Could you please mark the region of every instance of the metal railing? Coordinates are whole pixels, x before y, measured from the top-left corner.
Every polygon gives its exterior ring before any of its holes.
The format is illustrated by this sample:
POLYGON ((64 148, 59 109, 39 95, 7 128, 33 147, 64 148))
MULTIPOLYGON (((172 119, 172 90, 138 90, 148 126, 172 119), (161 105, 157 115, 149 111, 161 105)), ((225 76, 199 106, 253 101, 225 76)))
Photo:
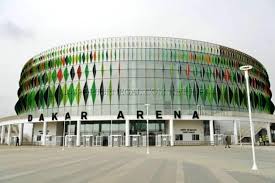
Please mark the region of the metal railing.
POLYGON ((156 146, 166 146, 170 145, 170 135, 166 134, 159 134, 157 135, 156 136, 156 146))
POLYGON ((142 145, 142 137, 139 135, 129 135, 130 144, 129 142, 130 146, 134 147, 138 147, 142 145))
POLYGON ((81 144, 85 147, 89 147, 94 146, 94 143, 95 139, 94 141, 95 137, 92 135, 83 135, 82 138, 82 143, 81 144))

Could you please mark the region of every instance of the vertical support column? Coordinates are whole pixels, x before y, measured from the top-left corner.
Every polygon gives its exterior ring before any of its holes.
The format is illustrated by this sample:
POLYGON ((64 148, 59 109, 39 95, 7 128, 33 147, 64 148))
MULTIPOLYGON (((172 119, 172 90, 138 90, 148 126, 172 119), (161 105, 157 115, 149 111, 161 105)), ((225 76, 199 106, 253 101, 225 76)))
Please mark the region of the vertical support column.
POLYGON ((46 141, 47 129, 47 123, 45 120, 43 123, 43 130, 42 141, 42 145, 46 145, 46 141))
POLYGON ((8 128, 7 140, 7 144, 10 145, 11 141, 11 126, 9 123, 8 128))
POLYGON ((173 119, 170 119, 169 122, 169 129, 170 141, 170 145, 173 146, 174 146, 174 130, 173 119))
POLYGON ((269 142, 270 145, 272 143, 271 134, 270 124, 268 121, 266 124, 267 135, 269 142))
POLYGON ((110 136, 108 141, 108 145, 112 147, 113 145, 113 135, 112 131, 113 131, 112 125, 112 121, 111 119, 110 126, 110 136))
POLYGON ((81 122, 79 119, 77 122, 77 131, 76 142, 76 146, 78 146, 79 148, 80 144, 80 134, 81 122))
POLYGON ((5 126, 3 124, 1 127, 1 144, 5 143, 4 142, 5 132, 5 126))
POLYGON ((22 145, 23 141, 23 133, 24 123, 20 123, 19 125, 18 123, 19 135, 18 133, 19 139, 19 145, 22 145))
POLYGON ((233 123, 233 130, 234 140, 234 144, 238 144, 238 135, 237 124, 237 120, 234 120, 233 123))
POLYGON ((125 121, 125 146, 129 146, 130 145, 129 140, 129 121, 127 118, 125 121))
POLYGON ((214 145, 214 124, 213 120, 209 120, 209 124, 210 136, 210 144, 213 145, 214 145))

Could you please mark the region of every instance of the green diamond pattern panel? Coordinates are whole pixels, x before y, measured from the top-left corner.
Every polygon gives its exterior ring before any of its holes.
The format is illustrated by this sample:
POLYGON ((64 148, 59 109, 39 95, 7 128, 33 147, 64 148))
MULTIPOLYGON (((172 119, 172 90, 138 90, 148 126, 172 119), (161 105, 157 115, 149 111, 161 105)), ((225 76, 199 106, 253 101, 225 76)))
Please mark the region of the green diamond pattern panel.
POLYGON ((109 86, 108 94, 109 96, 109 101, 111 104, 112 98, 112 82, 110 79, 109 86))
POLYGON ((89 97, 89 93, 88 84, 86 80, 83 90, 83 95, 85 103, 85 105, 87 105, 88 97, 89 97))
POLYGON ((70 72, 71 81, 72 80, 74 80, 75 75, 75 71, 73 66, 72 65, 70 72))
POLYGON ((67 66, 64 71, 64 78, 66 82, 67 82, 69 75, 67 66))
POLYGON ((93 105, 95 104, 96 96, 96 85, 94 80, 92 86, 91 90, 91 94, 93 105))
POLYGON ((55 69, 52 73, 52 79, 54 83, 55 83, 57 79, 57 74, 55 69))
POLYGON ((192 90, 191 85, 189 82, 186 87, 186 95, 188 102, 190 102, 192 94, 192 90))
POLYGON ((199 95, 199 88, 197 82, 195 82, 193 88, 193 96, 196 103, 197 104, 198 103, 199 95))
POLYGON ((85 74, 86 80, 88 78, 89 74, 89 67, 90 66, 86 65, 85 70, 85 74))
POLYGON ((72 106, 75 96, 74 86, 71 82, 69 89, 68 90, 68 98, 71 106, 72 106))
POLYGON ((50 91, 50 87, 48 87, 45 92, 44 95, 45 105, 46 103, 47 108, 49 108, 50 104, 49 95, 50 91))
POLYGON ((175 38, 141 37, 124 38, 115 38, 97 39, 86 42, 65 45, 48 50, 31 58, 23 67, 19 82, 18 99, 15 108, 16 114, 24 114, 35 113, 41 109, 55 112, 79 109, 92 110, 95 115, 105 114, 111 115, 113 111, 120 109, 130 113, 140 109, 146 102, 155 109, 160 108, 164 109, 164 114, 170 114, 172 109, 176 110, 181 109, 183 114, 189 114, 191 110, 196 110, 198 105, 203 106, 204 110, 247 112, 247 103, 244 73, 238 68, 249 63, 254 67, 249 73, 250 98, 253 112, 268 114, 274 114, 274 105, 271 100, 272 94, 266 70, 260 62, 253 58, 236 50, 214 44, 175 38))
POLYGON ((63 98, 63 92, 60 84, 59 84, 55 92, 55 98, 57 106, 59 107, 63 98))
POLYGON ((172 104, 174 102, 175 90, 175 88, 173 82, 171 82, 170 92, 171 100, 172 104))
POLYGON ((201 87, 200 93, 201 99, 203 104, 205 104, 207 96, 207 89, 205 84, 204 83, 201 87))
POLYGON ((77 74, 79 81, 82 75, 82 73, 81 66, 79 65, 77 70, 77 74))
POLYGON ((101 104, 103 102, 104 96, 104 85, 102 80, 100 87, 100 92, 101 104))
POLYGON ((63 94, 63 105, 66 106, 68 99, 68 92, 67 85, 66 83, 63 87, 63 89, 62 89, 64 93, 63 94))
POLYGON ((78 83, 75 90, 76 90, 76 99, 78 106, 80 103, 82 93, 80 83, 79 81, 78 83))
POLYGON ((52 86, 51 91, 49 95, 49 99, 52 107, 54 107, 56 103, 55 102, 55 95, 54 97, 55 93, 55 86, 52 86))
POLYGON ((96 76, 96 65, 94 63, 93 68, 93 75, 95 79, 96 76))

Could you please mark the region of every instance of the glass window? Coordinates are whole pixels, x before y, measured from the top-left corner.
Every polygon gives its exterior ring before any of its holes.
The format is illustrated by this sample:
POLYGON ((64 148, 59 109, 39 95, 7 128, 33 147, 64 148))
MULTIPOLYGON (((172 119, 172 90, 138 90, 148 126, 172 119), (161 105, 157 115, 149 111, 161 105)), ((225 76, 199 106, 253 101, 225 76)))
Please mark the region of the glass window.
POLYGON ((139 69, 143 69, 144 71, 145 67, 145 61, 139 61, 136 66, 138 66, 135 68, 139 69))
POLYGON ((192 134, 192 140, 198 141, 199 139, 199 134, 192 134))
POLYGON ((92 134, 93 130, 94 124, 86 124, 85 127, 85 134, 92 134))
MULTIPOLYGON (((128 61, 126 60, 124 61, 120 61, 120 69, 123 70, 127 70, 128 68, 128 61)), ((118 67, 117 68, 118 70, 118 67)))
POLYGON ((137 58, 135 59, 140 60, 142 59, 142 54, 141 56, 142 52, 142 49, 138 48, 140 49, 136 49, 137 54, 137 58))
MULTIPOLYGON (((146 69, 146 75, 147 79, 150 78, 154 78, 154 70, 152 69, 146 69)), ((152 86, 154 85, 150 85, 148 86, 152 86)), ((152 82, 152 84, 153 84, 153 83, 152 82)))
POLYGON ((124 49, 120 49, 120 60, 125 60, 125 50, 124 49))
POLYGON ((141 48, 141 56, 142 56, 141 60, 145 60, 145 50, 147 50, 143 48, 142 50, 141 48))
POLYGON ((163 49, 158 49, 159 59, 161 61, 163 61, 163 53, 164 55, 163 49))
POLYGON ((139 78, 144 78, 145 76, 145 70, 143 69, 137 69, 137 75, 135 75, 139 78))
POLYGON ((112 123, 112 132, 113 134, 119 131, 119 126, 118 125, 120 124, 112 123))
POLYGON ((156 124, 154 123, 150 123, 148 124, 149 128, 149 131, 151 131, 155 132, 156 130, 156 124))
POLYGON ((129 59, 130 61, 129 53, 129 49, 124 49, 124 60, 128 61, 129 59))
POLYGON ((129 60, 133 60, 133 49, 128 49, 128 58, 129 60))
MULTIPOLYGON (((137 66, 137 62, 133 61, 135 62, 129 62, 129 68, 132 72, 132 70, 136 70, 137 66)), ((138 65, 139 65, 139 64, 138 63, 138 65)))
MULTIPOLYGON (((114 105, 113 103, 111 106, 111 114, 114 115, 118 115, 118 113, 120 109, 119 106, 121 105, 114 105)), ((118 96, 115 96, 111 98, 114 99, 115 97, 116 101, 116 104, 118 103, 118 96)))
MULTIPOLYGON (((136 77, 137 75, 135 74, 137 74, 135 69, 130 69, 129 72, 129 77, 136 77)), ((134 63, 135 66, 136 64, 136 62, 132 62, 130 63, 134 63)), ((129 66, 130 66, 130 65, 129 64, 129 66)))
POLYGON ((154 54, 155 50, 156 49, 151 48, 150 51, 150 60, 154 60, 155 52, 154 54))
POLYGON ((110 130, 110 124, 106 123, 102 123, 104 124, 101 124, 101 132, 107 132, 107 134, 110 130))
POLYGON ((48 139, 50 141, 52 141, 52 136, 49 136, 48 139))
POLYGON ((116 50, 114 49, 112 49, 112 61, 115 61, 116 59, 115 60, 116 50))
POLYGON ((148 48, 146 49, 145 50, 145 59, 146 61, 150 60, 150 49, 148 48))
POLYGON ((176 134, 175 136, 175 140, 183 140, 183 135, 181 134, 176 134))
POLYGON ((120 58, 120 53, 119 49, 117 49, 115 55, 115 59, 117 62, 120 58))
POLYGON ((96 123, 92 125, 93 127, 93 134, 98 133, 99 133, 99 123, 96 123))
POLYGON ((111 61, 112 60, 111 55, 111 49, 109 49, 108 52, 108 61, 111 61))
POLYGON ((161 62, 155 62, 155 67, 154 65, 155 69, 158 69, 162 70, 163 68, 163 63, 161 62))
POLYGON ((119 126, 119 131, 125 132, 125 123, 120 123, 119 126))
POLYGON ((159 52, 158 54, 159 50, 160 49, 154 49, 154 60, 159 61, 159 52))
POLYGON ((41 135, 37 135, 37 137, 36 141, 41 141, 41 135))
POLYGON ((128 70, 124 69, 120 71, 120 77, 123 78, 127 78, 128 76, 128 70))
POLYGON ((155 61, 146 61, 146 69, 154 69, 154 64, 155 66, 154 62, 155 61))
POLYGON ((137 52, 137 49, 134 48, 133 50, 132 48, 133 60, 137 60, 137 54, 136 56, 137 52))
POLYGON ((165 61, 169 60, 167 58, 168 52, 167 54, 167 49, 163 49, 163 60, 165 61))

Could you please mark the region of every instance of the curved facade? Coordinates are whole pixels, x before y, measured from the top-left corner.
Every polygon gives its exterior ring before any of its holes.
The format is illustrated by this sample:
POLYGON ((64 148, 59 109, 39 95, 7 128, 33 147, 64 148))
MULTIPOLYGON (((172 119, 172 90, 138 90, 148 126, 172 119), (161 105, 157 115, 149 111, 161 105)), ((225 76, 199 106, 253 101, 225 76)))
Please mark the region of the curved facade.
POLYGON ((51 114, 53 112, 64 113, 68 112, 77 115, 82 111, 88 111, 90 115, 117 115, 120 110, 127 115, 135 115, 137 110, 145 110, 144 103, 150 104, 150 114, 154 114, 156 110, 163 111, 163 115, 172 115, 174 110, 181 110, 183 114, 192 114, 194 110, 202 110, 211 115, 225 111, 240 112, 247 111, 246 91, 244 73, 238 69, 241 65, 251 64, 254 68, 249 72, 251 101, 253 112, 272 114, 275 109, 271 99, 270 85, 268 75, 262 64, 252 57, 233 49, 210 43, 183 39, 155 37, 118 37, 98 39, 65 45, 48 50, 30 59, 25 65, 22 71, 19 86, 18 95, 19 99, 15 106, 15 110, 18 115, 30 114, 37 115, 42 112, 51 114))

